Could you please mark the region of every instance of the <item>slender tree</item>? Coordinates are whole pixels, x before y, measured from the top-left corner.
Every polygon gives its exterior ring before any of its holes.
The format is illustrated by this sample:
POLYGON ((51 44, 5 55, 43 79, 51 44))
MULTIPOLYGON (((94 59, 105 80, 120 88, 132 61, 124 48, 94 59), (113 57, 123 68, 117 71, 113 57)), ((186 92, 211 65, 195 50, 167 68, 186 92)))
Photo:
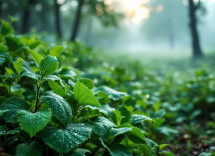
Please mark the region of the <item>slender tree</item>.
POLYGON ((197 24, 196 11, 200 8, 201 4, 201 1, 199 0, 197 4, 196 3, 195 5, 193 0, 189 0, 189 10, 190 26, 192 40, 193 56, 194 58, 198 57, 202 57, 203 55, 200 44, 199 39, 199 37, 197 29, 197 24))
POLYGON ((27 0, 27 4, 25 8, 22 10, 24 10, 22 18, 22 22, 21 33, 25 33, 29 32, 30 22, 31 15, 31 11, 32 7, 36 4, 37 0, 27 0))
POLYGON ((54 0, 54 7, 55 21, 56 30, 58 38, 61 38, 62 36, 61 22, 60 13, 60 7, 66 3, 67 3, 67 0, 65 0, 65 2, 61 4, 58 3, 57 0, 54 0))
POLYGON ((76 13, 75 20, 73 26, 72 34, 70 40, 71 41, 73 41, 74 42, 78 33, 79 25, 80 25, 81 17, 82 9, 84 4, 84 0, 78 0, 78 5, 76 13))
MULTIPOLYGON (((88 1, 82 0, 77 0, 78 4, 76 12, 75 19, 73 25, 72 33, 70 39, 70 40, 74 42, 77 36, 81 21, 82 15, 82 9, 85 5, 88 10, 87 11, 87 15, 90 19, 91 17, 89 16, 96 16, 102 24, 102 25, 107 26, 117 26, 118 23, 124 16, 120 13, 115 12, 114 9, 112 10, 107 9, 108 7, 104 0, 92 0, 88 1)), ((89 32, 90 31, 92 23, 89 23, 89 32)), ((87 40, 89 41, 89 35, 87 40)), ((87 33, 89 34, 91 32, 87 33)), ((90 22, 92 22, 91 20, 90 22)))

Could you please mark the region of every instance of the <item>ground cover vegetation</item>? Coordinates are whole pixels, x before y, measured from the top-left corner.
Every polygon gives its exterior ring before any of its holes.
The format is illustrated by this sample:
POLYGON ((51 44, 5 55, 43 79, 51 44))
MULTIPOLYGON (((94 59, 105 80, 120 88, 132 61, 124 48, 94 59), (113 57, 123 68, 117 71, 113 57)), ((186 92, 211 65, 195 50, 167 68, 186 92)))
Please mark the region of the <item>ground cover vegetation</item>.
POLYGON ((201 70, 193 71, 181 75, 174 72, 153 72, 137 62, 119 62, 102 58, 98 54, 94 54, 93 49, 78 42, 49 43, 38 34, 16 35, 11 24, 17 20, 10 16, 9 21, 1 20, 0 50, 0 137, 1 155, 34 156, 50 155, 79 156, 89 155, 135 156, 172 156, 176 155, 185 156, 189 155, 208 156, 215 156, 215 100, 214 96, 215 90, 215 76, 212 68, 205 68, 201 70))

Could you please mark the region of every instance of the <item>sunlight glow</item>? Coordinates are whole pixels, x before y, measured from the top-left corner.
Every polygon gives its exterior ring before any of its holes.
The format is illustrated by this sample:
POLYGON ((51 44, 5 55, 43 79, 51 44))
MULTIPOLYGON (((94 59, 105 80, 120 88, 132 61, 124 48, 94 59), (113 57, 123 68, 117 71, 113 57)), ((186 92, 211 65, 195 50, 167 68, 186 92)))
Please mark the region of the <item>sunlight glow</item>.
POLYGON ((156 9, 158 13, 159 12, 162 12, 164 9, 163 5, 161 4, 159 5, 158 5, 156 9))
POLYGON ((124 9, 125 9, 126 14, 131 18, 133 23, 136 24, 140 23, 142 20, 149 17, 149 14, 150 10, 146 7, 142 5, 146 3, 150 0, 120 0, 121 4, 122 4, 124 9))
POLYGON ((135 10, 136 12, 135 16, 132 18, 133 23, 138 24, 144 19, 149 17, 149 9, 145 7, 141 7, 135 10))

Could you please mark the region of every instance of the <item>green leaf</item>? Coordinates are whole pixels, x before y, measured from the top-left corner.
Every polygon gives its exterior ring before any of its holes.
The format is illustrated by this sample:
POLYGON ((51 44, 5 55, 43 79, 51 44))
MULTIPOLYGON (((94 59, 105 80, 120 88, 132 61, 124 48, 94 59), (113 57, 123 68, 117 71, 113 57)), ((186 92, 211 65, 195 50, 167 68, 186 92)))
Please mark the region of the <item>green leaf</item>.
POLYGON ((115 137, 121 134, 123 134, 129 131, 132 131, 132 128, 128 127, 123 127, 125 128, 113 128, 110 130, 110 134, 111 138, 115 137))
POLYGON ((154 120, 144 115, 134 114, 131 116, 131 125, 134 125, 140 123, 144 121, 154 121, 154 120))
POLYGON ((34 60, 37 64, 39 66, 41 61, 43 58, 41 55, 29 49, 27 49, 28 51, 31 55, 34 60))
POLYGON ((68 102, 60 96, 54 93, 50 92, 46 92, 44 96, 41 97, 43 100, 51 110, 53 115, 65 125, 67 125, 71 119, 72 115, 72 111, 70 106, 68 102))
POLYGON ((74 78, 77 74, 71 70, 64 68, 63 70, 62 68, 58 74, 59 77, 65 79, 69 79, 74 78))
POLYGON ((54 92, 56 94, 61 96, 65 96, 66 94, 65 90, 61 87, 62 86, 57 83, 50 80, 48 80, 48 83, 51 88, 54 92))
POLYGON ((7 113, 8 109, 6 110, 0 110, 0 116, 2 116, 6 111, 7 113))
POLYGON ((43 77, 53 74, 58 68, 58 61, 56 57, 50 56, 46 56, 46 57, 42 59, 39 66, 40 66, 40 71, 43 77))
POLYGON ((8 51, 8 47, 3 44, 5 43, 0 43, 0 52, 7 52, 8 51))
POLYGON ((120 126, 122 117, 121 116, 120 112, 116 110, 114 110, 113 113, 110 118, 111 118, 114 123, 118 126, 120 126))
POLYGON ((148 156, 150 154, 151 150, 149 146, 147 145, 143 145, 145 144, 138 146, 137 151, 139 154, 143 154, 144 156, 148 156))
POLYGON ((7 46, 9 49, 9 51, 13 51, 17 50, 23 46, 23 43, 20 41, 21 40, 16 37, 12 36, 8 36, 6 37, 5 38, 7 46))
POLYGON ((87 140, 90 136, 92 130, 91 127, 85 124, 77 123, 71 123, 64 129, 58 129, 55 127, 51 126, 47 126, 46 128, 41 131, 41 137, 44 142, 49 146, 57 151, 62 154, 62 153, 66 153, 70 151, 75 149, 80 144, 81 144, 87 140))
POLYGON ((8 23, 2 20, 1 21, 2 25, 1 26, 1 34, 4 35, 11 35, 14 31, 12 26, 8 23))
POLYGON ((20 57, 13 65, 14 68, 19 75, 22 71, 22 63, 23 61, 20 57))
POLYGON ((109 95, 108 96, 108 97, 113 100, 115 101, 116 100, 122 99, 124 97, 128 96, 128 94, 123 92, 119 92, 111 88, 104 86, 97 88, 92 91, 96 94, 100 91, 104 92, 109 95))
POLYGON ((27 132, 29 133, 32 138, 38 131, 39 131, 43 129, 50 120, 52 115, 50 110, 48 109, 43 109, 43 110, 33 113, 29 111, 24 110, 20 111, 19 110, 18 117, 19 125, 27 132))
POLYGON ((6 122, 10 122, 15 123, 17 122, 17 117, 18 111, 23 110, 28 110, 30 109, 30 105, 23 99, 15 97, 9 99, 5 101, 4 101, 0 108, 1 111, 5 110, 9 110, 6 112, 5 112, 1 118, 5 120, 6 122))
POLYGON ((8 76, 13 74, 14 72, 12 69, 5 67, 6 73, 5 71, 5 75, 7 75, 8 76))
POLYGON ((8 128, 4 125, 2 126, 0 126, 0 137, 2 135, 6 135, 18 133, 20 131, 16 130, 12 130, 8 131, 8 128))
POLYGON ((99 91, 97 95, 98 99, 99 97, 99 102, 102 104, 108 104, 109 102, 108 94, 105 93, 101 91, 99 91))
POLYGON ((133 142, 139 144, 145 144, 146 142, 145 138, 143 134, 139 128, 132 126, 128 124, 124 124, 119 127, 121 128, 126 128, 124 127, 131 128, 132 128, 132 131, 130 131, 126 132, 126 136, 133 142))
POLYGON ((42 42, 40 41, 35 41, 33 42, 29 45, 30 49, 34 49, 39 46, 42 42))
POLYGON ((110 155, 115 156, 132 156, 132 154, 130 150, 125 146, 120 144, 114 144, 114 145, 110 147, 110 148, 109 150, 108 146, 106 146, 103 140, 101 139, 103 138, 99 138, 99 139, 101 142, 103 146, 104 147, 109 151, 110 155))
POLYGON ((78 80, 74 87, 74 93, 75 97, 79 104, 80 105, 93 105, 101 108, 101 107, 98 101, 94 96, 92 92, 92 91, 89 90, 84 84, 79 81, 78 80))
MULTIPOLYGON (((57 81, 58 83, 64 90, 65 92, 65 84, 64 86, 65 81, 63 84, 63 82, 58 76, 54 75, 50 75, 44 78, 44 80, 46 80, 57 81)), ((54 90, 54 89, 53 88, 53 90, 54 90)))
POLYGON ((105 117, 97 116, 99 117, 92 118, 90 123, 93 127, 93 129, 94 133, 102 137, 103 140, 107 141, 107 140, 109 136, 109 132, 111 128, 116 127, 118 127, 106 118, 105 117))
POLYGON ((64 156, 85 156, 85 153, 89 153, 91 152, 87 149, 78 148, 74 151, 70 152, 64 156))
POLYGON ((22 76, 26 76, 37 80, 39 81, 38 77, 32 69, 29 64, 29 63, 24 60, 22 62, 22 69, 23 71, 22 76))
MULTIPOLYGON (((158 154, 162 154, 166 156, 176 156, 174 154, 168 151, 163 151, 158 154)), ((212 156, 211 153, 206 153, 204 154, 202 153, 197 156, 212 156)))
POLYGON ((24 143, 18 145, 16 149, 16 156, 42 156, 42 149, 43 151, 42 147, 39 142, 35 141, 32 141, 34 142, 30 142, 32 143, 28 145, 24 143))
POLYGON ((94 85, 93 81, 87 78, 82 78, 84 79, 79 79, 80 82, 84 84, 87 88, 91 90, 93 87, 94 89, 94 85))
POLYGON ((156 145, 155 147, 158 153, 159 152, 165 147, 168 146, 171 146, 168 144, 163 144, 159 145, 156 145))
POLYGON ((131 112, 128 110, 127 109, 125 106, 122 105, 118 107, 118 111, 120 112, 122 117, 121 122, 121 124, 130 123, 131 121, 131 112))
POLYGON ((58 57, 63 50, 63 47, 61 46, 58 46, 54 47, 51 51, 50 49, 50 54, 51 56, 55 56, 58 57))
POLYGON ((92 110, 97 110, 101 113, 105 114, 107 117, 106 111, 105 111, 101 108, 96 106, 88 105, 85 107, 88 108, 92 110))

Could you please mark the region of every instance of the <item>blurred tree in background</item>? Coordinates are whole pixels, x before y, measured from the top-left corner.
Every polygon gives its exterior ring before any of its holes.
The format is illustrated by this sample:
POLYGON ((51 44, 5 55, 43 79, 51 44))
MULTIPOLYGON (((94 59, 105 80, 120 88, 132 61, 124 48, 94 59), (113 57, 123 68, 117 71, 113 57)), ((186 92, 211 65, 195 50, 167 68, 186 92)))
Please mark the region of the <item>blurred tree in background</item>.
POLYGON ((201 2, 202 1, 198 0, 197 5, 196 3, 195 5, 193 0, 189 0, 189 9, 190 25, 192 41, 193 55, 193 57, 202 57, 203 55, 201 48, 200 41, 199 42, 199 37, 197 29, 197 24, 198 20, 196 14, 197 10, 202 7, 201 2))

